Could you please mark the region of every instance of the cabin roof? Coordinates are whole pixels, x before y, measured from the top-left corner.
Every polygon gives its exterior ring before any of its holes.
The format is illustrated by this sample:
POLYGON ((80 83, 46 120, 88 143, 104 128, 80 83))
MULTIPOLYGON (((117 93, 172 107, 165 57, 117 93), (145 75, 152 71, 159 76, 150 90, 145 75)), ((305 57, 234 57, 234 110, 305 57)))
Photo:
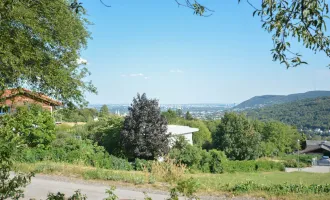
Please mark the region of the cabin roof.
POLYGON ((54 106, 59 106, 64 105, 59 101, 57 101, 48 96, 45 95, 39 92, 35 92, 24 88, 16 88, 12 89, 8 89, 6 90, 1 94, 0 92, 1 98, 7 99, 11 98, 15 96, 21 95, 34 97, 35 98, 42 102, 43 101, 47 102, 54 106))

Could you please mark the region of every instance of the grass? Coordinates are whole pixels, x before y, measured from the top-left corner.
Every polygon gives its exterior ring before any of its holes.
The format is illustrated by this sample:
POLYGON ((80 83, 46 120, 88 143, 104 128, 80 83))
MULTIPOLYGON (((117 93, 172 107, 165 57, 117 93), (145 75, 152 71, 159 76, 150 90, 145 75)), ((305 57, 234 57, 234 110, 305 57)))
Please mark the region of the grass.
MULTIPOLYGON (((283 183, 296 184, 304 184, 308 185, 315 184, 330 184, 330 173, 325 174, 321 174, 302 172, 284 173, 286 172, 260 172, 258 173, 242 173, 220 174, 185 174, 183 178, 187 178, 192 177, 198 181, 200 185, 198 192, 201 194, 214 195, 225 194, 234 195, 227 189, 234 187, 234 185, 251 181, 256 184, 264 185, 285 184, 283 183)), ((152 187, 160 189, 167 190, 170 188, 170 184, 164 184, 161 179, 147 172, 129 171, 122 171, 99 169, 91 167, 87 167, 82 165, 75 165, 63 163, 43 162, 33 164, 17 163, 16 166, 19 171, 25 172, 36 171, 37 173, 57 175, 69 177, 80 178, 91 180, 114 181, 119 184, 121 183, 125 183, 141 187, 152 187)), ((304 195, 292 194, 279 197, 264 191, 255 191, 247 193, 251 196, 259 196, 268 198, 295 199, 329 199, 329 194, 319 195, 304 195)))

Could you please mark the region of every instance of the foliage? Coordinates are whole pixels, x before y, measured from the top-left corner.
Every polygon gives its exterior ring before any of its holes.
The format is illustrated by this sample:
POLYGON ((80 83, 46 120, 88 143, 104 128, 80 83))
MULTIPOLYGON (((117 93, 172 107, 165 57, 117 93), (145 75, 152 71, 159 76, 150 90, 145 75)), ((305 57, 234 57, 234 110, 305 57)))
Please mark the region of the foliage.
POLYGON ((145 196, 144 199, 145 200, 152 200, 152 198, 148 196, 149 195, 145 192, 143 192, 145 196))
POLYGON ((109 116, 110 112, 108 106, 107 105, 103 105, 100 109, 99 114, 100 117, 105 117, 109 116))
POLYGON ((298 149, 300 144, 297 143, 298 139, 302 139, 300 133, 298 133, 297 129, 291 126, 289 126, 280 122, 272 121, 263 124, 260 132, 262 136, 262 140, 263 142, 261 149, 262 148, 261 152, 263 156, 272 156, 277 155, 280 153, 290 153, 297 150, 298 149))
MULTIPOLYGON (((59 192, 55 194, 51 193, 50 192, 47 196, 47 200, 65 200, 66 198, 65 199, 65 194, 59 192)), ((70 200, 87 200, 87 196, 82 194, 80 190, 76 190, 74 194, 70 197, 66 199, 70 200)))
MULTIPOLYGON (((14 162, 19 154, 25 146, 22 138, 12 132, 12 127, 0 123, 0 182, 0 199, 18 199, 24 196, 23 191, 24 193, 24 187, 30 183, 33 173, 27 174, 26 175, 19 173, 17 173, 10 177, 10 172, 14 171, 14 162)), ((9 125, 14 119, 10 118, 9 125)))
POLYGON ((185 115, 185 119, 188 120, 193 120, 194 119, 192 115, 191 115, 189 111, 187 111, 185 115))
POLYGON ((274 184, 269 186, 267 185, 260 185, 255 183, 251 181, 247 181, 249 182, 245 182, 238 184, 235 185, 229 190, 235 193, 245 193, 255 191, 266 191, 273 194, 279 195, 292 194, 292 193, 297 194, 320 194, 325 193, 325 194, 330 192, 330 186, 329 184, 321 185, 313 184, 309 185, 299 184, 291 184, 287 183, 281 184, 274 184))
POLYGON ((249 99, 243 102, 236 106, 235 105, 235 109, 239 109, 258 108, 265 107, 273 105, 287 103, 314 98, 328 97, 330 96, 330 92, 328 91, 308 91, 310 92, 292 94, 286 95, 268 95, 256 96, 249 99))
POLYGON ((180 117, 177 112, 171 109, 169 109, 165 112, 162 112, 161 115, 165 117, 169 124, 170 123, 173 121, 174 121, 179 117, 180 117))
POLYGON ((118 197, 114 192, 116 188, 115 186, 111 186, 109 190, 108 188, 106 191, 106 194, 108 194, 108 197, 104 199, 107 200, 118 200, 118 197))
POLYGON ((152 166, 153 161, 151 161, 140 159, 136 158, 138 159, 135 159, 134 166, 134 170, 141 171, 147 170, 147 171, 151 172, 152 166))
POLYGON ((65 138, 61 138, 54 141, 49 148, 45 150, 38 148, 27 148, 22 151, 20 161, 25 162, 33 163, 41 161, 50 161, 72 163, 79 164, 83 164, 89 166, 104 168, 108 169, 125 170, 132 170, 132 166, 127 160, 116 157, 108 154, 103 147, 93 143, 91 140, 80 140, 73 137, 69 137, 65 138))
POLYGON ((85 67, 81 67, 80 56, 80 49, 85 48, 90 35, 86 28, 89 23, 84 17, 84 12, 77 13, 70 9, 70 5, 69 1, 57 0, 50 1, 46 0, 29 1, 23 0, 2 0, 0 3, 0 25, 1 29, 0 40, 2 44, 0 48, 0 90, 19 87, 23 85, 27 85, 35 91, 42 92, 47 95, 68 104, 76 103, 79 104, 84 104, 84 91, 96 92, 95 88, 90 82, 86 82, 85 78, 89 73, 85 67))
POLYGON ((108 153, 113 155, 120 156, 124 156, 124 154, 120 139, 120 134, 123 128, 123 122, 124 122, 123 118, 113 115, 109 115, 106 117, 100 118, 99 121, 90 123, 89 122, 86 126, 86 131, 88 135, 81 134, 82 137, 90 139, 102 146, 106 149, 108 153))
POLYGON ((188 144, 188 145, 181 149, 175 148, 173 148, 170 152, 170 158, 174 159, 179 163, 185 164, 191 171, 195 170, 207 173, 211 172, 212 173, 222 173, 223 171, 222 167, 222 163, 227 160, 227 159, 224 153, 216 150, 211 150, 208 152, 205 150, 203 150, 199 147, 188 144))
POLYGON ((209 164, 211 174, 212 173, 222 173, 224 172, 223 165, 224 162, 227 162, 227 158, 224 152, 218 151, 214 149, 212 150, 210 150, 209 153, 211 157, 209 164))
POLYGON ((315 98, 300 100, 294 102, 276 105, 268 107, 252 110, 247 111, 247 116, 251 118, 259 119, 263 121, 276 120, 280 121, 287 124, 293 125, 300 129, 311 129, 320 128, 324 130, 330 130, 330 123, 329 125, 330 117, 329 111, 330 109, 330 97, 318 97, 320 98, 315 98))
POLYGON ((56 121, 73 122, 90 122, 94 120, 94 118, 98 116, 98 112, 96 109, 92 108, 64 108, 62 109, 61 109, 54 111, 54 113, 56 121))
POLYGON ((169 139, 170 135, 166 133, 167 131, 167 122, 165 118, 161 114, 160 109, 158 105, 158 101, 153 99, 147 99, 146 94, 140 95, 138 94, 136 98, 134 98, 131 107, 129 107, 129 115, 125 118, 123 130, 121 134, 122 143, 125 149, 126 155, 130 158, 140 158, 150 160, 157 158, 159 156, 164 155, 168 152, 169 148, 169 139))
MULTIPOLYGON (((263 29, 272 34, 273 45, 273 49, 271 49, 274 61, 278 61, 282 64, 285 64, 287 68, 294 67, 308 63, 301 59, 301 55, 292 51, 291 44, 292 39, 294 38, 306 48, 311 50, 314 52, 322 52, 329 57, 330 53, 330 47, 329 36, 326 35, 327 31, 326 24, 328 17, 329 9, 328 2, 324 0, 308 1, 297 1, 281 0, 277 1, 267 0, 254 5, 254 4, 247 0, 247 2, 253 9, 253 16, 257 15, 261 20, 263 29)), ((177 4, 192 9, 196 15, 203 16, 208 16, 212 15, 212 10, 201 4, 196 0, 177 0, 177 4)))
POLYGON ((24 143, 31 147, 35 147, 46 148, 55 138, 55 123, 52 117, 50 112, 44 110, 39 106, 32 104, 28 106, 17 107, 15 114, 10 115, 6 115, 0 118, 0 122, 1 128, 8 129, 11 133, 9 134, 18 134, 22 139, 24 143))
MULTIPOLYGON (((289 167, 294 168, 298 167, 298 155, 296 154, 292 155, 284 155, 280 156, 277 158, 276 159, 280 160, 286 166, 284 167, 289 167)), ((308 167, 312 166, 312 159, 315 158, 319 159, 321 156, 317 154, 303 154, 299 155, 299 167, 308 167)))
POLYGON ((179 194, 180 194, 186 197, 190 200, 194 200, 193 199, 197 200, 199 199, 195 194, 199 188, 200 184, 194 179, 192 178, 190 178, 186 180, 182 180, 178 182, 176 187, 175 187, 170 190, 170 194, 171 198, 168 200, 176 200, 180 199, 178 198, 179 194))
POLYGON ((205 120, 203 121, 204 123, 207 127, 211 133, 212 135, 216 133, 218 125, 219 126, 221 122, 221 120, 205 120))
POLYGON ((65 200, 65 194, 64 194, 60 192, 59 192, 55 194, 53 193, 48 193, 47 198, 47 200, 65 200))
POLYGON ((228 158, 235 160, 248 160, 258 158, 259 154, 259 147, 261 140, 260 134, 254 130, 254 128, 252 124, 245 116, 241 114, 230 113, 226 113, 222 119, 221 123, 218 128, 218 131, 213 136, 213 141, 214 147, 223 151, 224 151, 228 158))

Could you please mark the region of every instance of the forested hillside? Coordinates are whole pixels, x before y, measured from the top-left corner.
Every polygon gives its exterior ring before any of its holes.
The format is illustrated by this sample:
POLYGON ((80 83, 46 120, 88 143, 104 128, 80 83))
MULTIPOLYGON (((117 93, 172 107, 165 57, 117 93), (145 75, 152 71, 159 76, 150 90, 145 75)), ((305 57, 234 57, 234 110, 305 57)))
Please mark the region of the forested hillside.
POLYGON ((295 101, 300 100, 311 98, 324 97, 329 97, 330 95, 330 91, 309 91, 311 92, 293 94, 287 95, 270 95, 256 96, 252 98, 241 103, 234 108, 238 109, 257 108, 274 105, 276 104, 287 103, 295 101))
POLYGON ((247 112, 248 117, 263 120, 277 120, 288 124, 293 125, 300 129, 303 128, 311 129, 320 128, 327 131, 330 127, 330 97, 321 97, 319 98, 306 99, 288 103, 280 104, 262 108, 249 110, 247 112))

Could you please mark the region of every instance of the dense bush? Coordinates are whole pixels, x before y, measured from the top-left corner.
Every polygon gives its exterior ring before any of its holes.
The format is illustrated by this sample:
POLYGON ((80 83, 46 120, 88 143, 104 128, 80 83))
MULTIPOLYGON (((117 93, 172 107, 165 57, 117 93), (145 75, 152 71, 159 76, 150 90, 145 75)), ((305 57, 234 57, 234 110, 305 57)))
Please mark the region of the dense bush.
POLYGON ((223 163, 227 162, 227 160, 226 156, 223 152, 215 150, 210 150, 209 153, 211 157, 209 164, 211 174, 212 173, 222 173, 224 172, 223 163))
POLYGON ((232 173, 239 172, 250 172, 269 171, 284 171, 284 165, 280 162, 269 161, 261 160, 253 160, 249 161, 228 161, 223 163, 223 168, 224 172, 232 173))
POLYGON ((30 162, 32 163, 40 161, 46 161, 63 162, 79 164, 84 164, 90 166, 104 168, 108 169, 125 170, 132 170, 133 168, 131 164, 127 160, 116 157, 108 154, 103 147, 95 145, 91 140, 81 140, 74 138, 68 137, 70 138, 59 139, 53 142, 50 148, 46 149, 36 148, 27 148, 22 152, 20 160, 23 162, 30 162))
POLYGON ((50 143, 56 138, 55 133, 55 123, 53 118, 50 112, 43 110, 41 106, 32 104, 24 106, 17 107, 15 113, 9 115, 5 115, 0 118, 0 124, 2 129, 8 128, 12 134, 20 135, 20 137, 23 143, 30 147, 47 148, 50 143))
POLYGON ((214 173, 222 173, 223 171, 222 166, 222 162, 226 161, 227 159, 224 153, 220 151, 214 150, 210 150, 209 152, 205 150, 204 150, 200 147, 190 145, 186 145, 184 149, 173 148, 169 154, 171 158, 176 160, 179 163, 185 164, 192 171, 196 170, 199 171, 207 173, 211 172, 214 173))
POLYGON ((152 166, 152 162, 154 161, 149 161, 141 159, 137 159, 139 158, 135 159, 135 161, 133 165, 134 166, 134 170, 141 171, 148 170, 150 173, 152 166))

